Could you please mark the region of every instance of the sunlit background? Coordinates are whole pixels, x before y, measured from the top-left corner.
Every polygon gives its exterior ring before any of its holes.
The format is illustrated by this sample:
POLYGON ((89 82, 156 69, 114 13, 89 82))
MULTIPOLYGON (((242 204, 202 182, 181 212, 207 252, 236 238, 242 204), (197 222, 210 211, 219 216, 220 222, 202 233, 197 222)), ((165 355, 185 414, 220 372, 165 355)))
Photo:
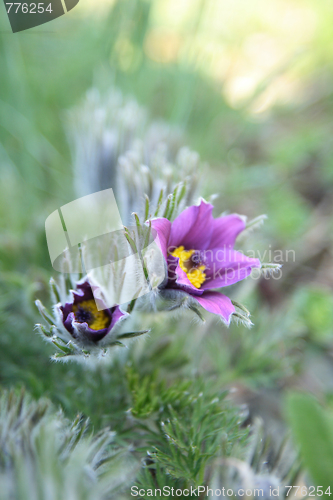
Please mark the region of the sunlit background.
MULTIPOLYGON (((219 1, 159 0, 152 4, 147 28, 142 45, 137 45, 125 31, 120 33, 115 48, 120 68, 124 71, 134 71, 143 57, 163 65, 178 64, 191 68, 215 82, 220 88, 223 99, 233 108, 244 108, 252 115, 261 115, 268 112, 275 105, 299 105, 314 98, 313 77, 322 78, 319 91, 321 96, 328 92, 325 72, 330 64, 329 50, 331 31, 330 21, 333 9, 330 2, 273 0, 269 3, 262 0, 247 2, 241 0, 219 1)), ((105 0, 83 2, 81 8, 82 14, 105 13, 116 2, 105 0)))

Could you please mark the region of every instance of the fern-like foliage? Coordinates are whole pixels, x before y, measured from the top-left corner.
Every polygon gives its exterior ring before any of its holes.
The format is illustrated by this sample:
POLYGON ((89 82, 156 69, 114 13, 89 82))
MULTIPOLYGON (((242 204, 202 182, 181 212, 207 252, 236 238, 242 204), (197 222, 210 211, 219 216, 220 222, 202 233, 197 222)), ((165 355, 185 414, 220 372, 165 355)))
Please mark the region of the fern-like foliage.
POLYGON ((171 386, 167 388, 164 381, 154 380, 155 374, 141 378, 131 372, 128 376, 134 405, 131 411, 132 415, 140 418, 139 425, 145 436, 142 449, 147 451, 147 458, 144 468, 150 470, 148 475, 146 470, 140 475, 139 482, 146 489, 158 483, 157 476, 164 477, 160 484, 165 484, 164 480, 167 476, 179 484, 196 486, 204 483, 207 466, 214 456, 228 456, 232 453, 238 454, 246 443, 248 431, 241 426, 242 418, 238 409, 232 408, 225 398, 226 392, 213 393, 205 383, 201 380, 194 381, 178 380, 171 386))

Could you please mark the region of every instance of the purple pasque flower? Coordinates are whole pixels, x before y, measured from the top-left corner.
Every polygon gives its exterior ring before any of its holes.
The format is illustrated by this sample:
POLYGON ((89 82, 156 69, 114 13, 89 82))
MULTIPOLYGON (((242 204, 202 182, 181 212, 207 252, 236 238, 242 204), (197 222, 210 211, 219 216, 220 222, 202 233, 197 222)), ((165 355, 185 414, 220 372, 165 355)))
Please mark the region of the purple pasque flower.
POLYGON ((160 247, 166 261, 168 270, 168 279, 165 285, 165 293, 168 297, 172 296, 172 290, 186 294, 208 311, 219 315, 229 326, 231 315, 235 312, 235 308, 230 298, 223 294, 212 290, 231 285, 246 278, 251 272, 252 268, 261 268, 260 260, 247 257, 234 249, 235 241, 240 232, 245 229, 245 222, 238 214, 232 214, 214 219, 212 215, 213 206, 202 199, 198 206, 191 206, 184 210, 172 223, 166 218, 151 219, 152 228, 157 232, 160 247))
POLYGON ((129 315, 122 311, 118 305, 111 308, 106 308, 102 310, 98 310, 96 305, 91 286, 87 280, 82 283, 77 284, 76 289, 72 291, 72 301, 68 302, 63 305, 57 306, 61 317, 63 325, 66 329, 75 339, 82 340, 87 340, 93 342, 98 342, 111 332, 117 323, 129 315))

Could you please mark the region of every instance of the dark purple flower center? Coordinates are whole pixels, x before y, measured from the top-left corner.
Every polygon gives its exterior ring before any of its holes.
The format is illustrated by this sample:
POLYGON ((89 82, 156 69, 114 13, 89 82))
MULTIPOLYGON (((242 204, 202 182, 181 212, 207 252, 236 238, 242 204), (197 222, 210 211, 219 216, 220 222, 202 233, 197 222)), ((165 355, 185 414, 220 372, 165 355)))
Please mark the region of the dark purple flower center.
POLYGON ((75 320, 80 323, 87 323, 90 328, 94 330, 101 330, 106 328, 110 325, 111 321, 110 317, 105 310, 98 310, 94 299, 91 299, 82 301, 78 304, 73 305, 73 311, 75 316, 75 320))
POLYGON ((76 321, 80 323, 84 323, 85 322, 89 324, 92 320, 93 319, 93 315, 91 312, 91 311, 85 309, 79 305, 77 310, 75 313, 75 317, 76 321))

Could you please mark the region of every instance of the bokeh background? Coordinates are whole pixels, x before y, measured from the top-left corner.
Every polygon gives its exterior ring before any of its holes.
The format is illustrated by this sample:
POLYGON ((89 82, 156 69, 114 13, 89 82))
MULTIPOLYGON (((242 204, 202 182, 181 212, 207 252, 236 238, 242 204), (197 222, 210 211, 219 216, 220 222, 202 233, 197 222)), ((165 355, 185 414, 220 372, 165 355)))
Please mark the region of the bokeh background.
POLYGON ((97 428, 111 421, 116 428, 122 418, 123 380, 110 369, 98 370, 93 378, 81 366, 53 364, 48 358, 52 351, 33 333, 34 322, 39 321, 34 304, 36 297, 48 302, 48 280, 54 273, 49 260, 44 231, 45 217, 74 197, 70 149, 66 135, 67 110, 79 104, 92 85, 105 90, 113 84, 146 106, 152 119, 163 119, 185 131, 186 142, 207 164, 200 191, 206 196, 217 192, 216 215, 226 210, 246 214, 250 219, 265 213, 268 221, 246 241, 245 247, 260 251, 293 250, 296 258, 284 263, 282 277, 249 281, 239 289, 238 299, 250 309, 255 326, 250 331, 239 325, 227 330, 210 318, 204 326, 193 325, 189 316, 162 324, 159 317, 147 320, 147 325, 154 328, 150 339, 138 349, 145 360, 140 369, 149 372, 157 362, 166 379, 195 370, 210 378, 217 387, 231 387, 234 403, 249 405, 251 415, 260 415, 272 430, 283 426, 283 401, 285 392, 297 388, 313 393, 320 401, 333 409, 333 257, 332 253, 333 149, 333 33, 332 29, 333 5, 330 0, 157 0, 83 0, 66 16, 32 30, 12 35, 3 4, 0 8, 0 381, 2 387, 26 386, 35 398, 46 395, 73 417, 79 410, 89 415, 97 428), (107 390, 112 379, 114 393, 105 402, 98 389, 107 390))

